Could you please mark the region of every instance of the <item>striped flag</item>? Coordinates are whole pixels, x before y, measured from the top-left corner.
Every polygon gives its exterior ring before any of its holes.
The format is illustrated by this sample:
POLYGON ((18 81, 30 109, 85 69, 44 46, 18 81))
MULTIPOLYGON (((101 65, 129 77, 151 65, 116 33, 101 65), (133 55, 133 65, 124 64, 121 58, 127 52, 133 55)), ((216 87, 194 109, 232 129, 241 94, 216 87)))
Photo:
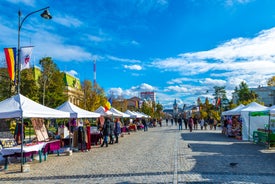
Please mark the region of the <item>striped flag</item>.
POLYGON ((4 50, 7 66, 8 72, 11 80, 14 81, 15 79, 15 72, 16 56, 16 48, 4 48, 4 50))
POLYGON ((21 69, 19 70, 21 70, 25 69, 30 68, 30 63, 31 57, 33 46, 29 46, 25 47, 21 47, 20 59, 21 63, 20 61, 21 65, 21 69))
POLYGON ((107 101, 104 107, 105 108, 105 112, 109 110, 111 108, 112 102, 112 98, 110 97, 107 101))

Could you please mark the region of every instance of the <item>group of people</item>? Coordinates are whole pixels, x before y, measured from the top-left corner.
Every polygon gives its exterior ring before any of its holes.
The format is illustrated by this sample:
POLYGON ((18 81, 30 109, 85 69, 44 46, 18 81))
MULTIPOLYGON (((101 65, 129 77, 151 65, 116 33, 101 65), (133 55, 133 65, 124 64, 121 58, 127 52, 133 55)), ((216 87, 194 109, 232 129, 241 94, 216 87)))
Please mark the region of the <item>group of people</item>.
POLYGON ((104 122, 103 126, 101 130, 103 137, 103 141, 101 145, 102 148, 105 144, 107 148, 109 143, 110 144, 118 143, 119 136, 121 133, 121 123, 119 118, 116 118, 114 123, 109 116, 107 117, 104 122))
POLYGON ((242 128, 241 124, 242 125, 239 117, 238 116, 234 116, 231 118, 229 117, 224 119, 223 124, 223 128, 222 133, 228 136, 229 137, 237 137, 242 135, 242 128))
MULTIPOLYGON (((216 120, 212 117, 211 117, 207 119, 194 117, 190 116, 189 118, 172 118, 170 119, 171 125, 172 127, 175 121, 175 125, 179 127, 179 130, 183 130, 183 123, 185 127, 185 128, 190 130, 191 133, 192 131, 193 130, 197 130, 200 125, 200 127, 201 130, 206 130, 208 125, 209 125, 211 131, 212 129, 216 130, 217 124, 217 120, 216 120)), ((169 123, 169 119, 167 118, 166 118, 166 125, 167 127, 169 123)))

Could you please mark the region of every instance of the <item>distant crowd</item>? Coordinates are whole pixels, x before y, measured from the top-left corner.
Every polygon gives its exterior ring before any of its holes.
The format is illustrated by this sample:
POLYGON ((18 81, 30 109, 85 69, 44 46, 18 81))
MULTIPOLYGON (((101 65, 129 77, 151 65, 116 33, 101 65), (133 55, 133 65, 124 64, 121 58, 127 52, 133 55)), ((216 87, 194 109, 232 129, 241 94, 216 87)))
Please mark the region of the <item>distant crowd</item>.
POLYGON ((187 118, 166 118, 166 126, 169 126, 169 122, 171 126, 178 126, 179 130, 181 130, 183 129, 183 125, 186 130, 189 129, 191 133, 193 131, 191 130, 196 130, 200 129, 203 130, 207 130, 209 126, 210 131, 211 130, 216 130, 218 124, 217 120, 216 120, 212 117, 206 119, 202 118, 191 117, 187 118))

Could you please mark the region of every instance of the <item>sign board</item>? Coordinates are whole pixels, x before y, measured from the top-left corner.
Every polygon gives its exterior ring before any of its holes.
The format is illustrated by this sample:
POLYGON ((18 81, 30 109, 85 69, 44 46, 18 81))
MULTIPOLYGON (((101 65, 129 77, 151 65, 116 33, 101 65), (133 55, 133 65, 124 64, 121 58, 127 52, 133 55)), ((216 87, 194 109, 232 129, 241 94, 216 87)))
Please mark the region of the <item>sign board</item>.
POLYGON ((32 118, 31 121, 38 141, 48 141, 49 139, 47 130, 44 123, 44 119, 36 118, 32 118))

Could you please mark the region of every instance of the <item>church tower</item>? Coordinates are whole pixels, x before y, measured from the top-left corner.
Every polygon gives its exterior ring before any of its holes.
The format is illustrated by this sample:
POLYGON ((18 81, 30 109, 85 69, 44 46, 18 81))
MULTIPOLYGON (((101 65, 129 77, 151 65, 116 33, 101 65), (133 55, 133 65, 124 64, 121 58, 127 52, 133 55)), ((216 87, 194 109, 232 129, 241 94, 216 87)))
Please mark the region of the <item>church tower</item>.
POLYGON ((178 105, 176 101, 176 99, 174 100, 173 109, 173 116, 175 117, 178 113, 178 105))

